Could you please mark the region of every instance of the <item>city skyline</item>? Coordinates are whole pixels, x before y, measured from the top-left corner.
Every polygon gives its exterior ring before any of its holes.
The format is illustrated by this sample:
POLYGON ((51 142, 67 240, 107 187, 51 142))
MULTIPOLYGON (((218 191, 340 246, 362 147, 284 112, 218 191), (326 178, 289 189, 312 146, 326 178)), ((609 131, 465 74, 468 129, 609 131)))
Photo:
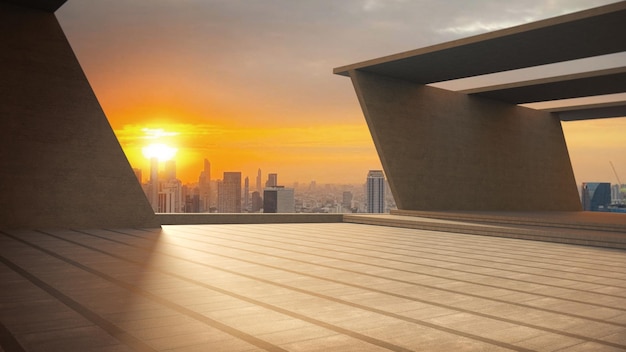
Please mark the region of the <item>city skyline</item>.
MULTIPOLYGON (((191 1, 182 5, 167 1, 156 0, 118 3, 68 1, 56 14, 132 166, 148 170, 149 160, 142 155, 142 148, 151 143, 163 143, 178 149, 176 157, 182 182, 193 182, 204 166, 197 161, 208 158, 217 166, 211 170, 213 178, 225 171, 238 170, 251 176, 259 165, 280 174, 285 183, 310 181, 311 177, 321 183, 361 183, 363 170, 382 168, 351 85, 330 73, 334 66, 443 42, 614 2, 601 0, 551 1, 528 0, 513 3, 394 1, 296 2, 269 1, 259 4, 233 2, 191 1)), ((608 162, 613 162, 620 176, 626 179, 626 142, 618 132, 626 130, 626 118, 563 123, 577 184, 587 181, 616 182, 608 162)), ((623 62, 623 55, 605 58, 609 65, 623 62)))

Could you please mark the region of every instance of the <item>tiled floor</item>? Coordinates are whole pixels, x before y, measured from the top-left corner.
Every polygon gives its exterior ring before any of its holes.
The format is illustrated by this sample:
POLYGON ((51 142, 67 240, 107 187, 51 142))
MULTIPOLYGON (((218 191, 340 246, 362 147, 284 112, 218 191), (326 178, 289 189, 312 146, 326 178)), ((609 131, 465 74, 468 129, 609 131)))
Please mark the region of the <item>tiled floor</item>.
POLYGON ((622 351, 626 349, 626 251, 572 245, 348 223, 315 224, 211 225, 165 226, 160 230, 2 231, 0 239, 0 351, 259 351, 367 351, 382 350, 485 351, 508 350, 622 351))

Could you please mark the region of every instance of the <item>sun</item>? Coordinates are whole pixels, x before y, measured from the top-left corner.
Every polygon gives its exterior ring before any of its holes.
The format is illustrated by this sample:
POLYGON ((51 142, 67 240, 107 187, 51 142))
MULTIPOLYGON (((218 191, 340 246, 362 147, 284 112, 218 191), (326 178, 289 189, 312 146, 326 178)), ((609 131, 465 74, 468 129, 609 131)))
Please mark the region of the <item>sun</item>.
POLYGON ((142 153, 146 158, 151 159, 156 157, 161 161, 166 161, 171 159, 175 156, 177 152, 177 148, 171 147, 165 144, 161 143, 154 143, 142 148, 142 153))

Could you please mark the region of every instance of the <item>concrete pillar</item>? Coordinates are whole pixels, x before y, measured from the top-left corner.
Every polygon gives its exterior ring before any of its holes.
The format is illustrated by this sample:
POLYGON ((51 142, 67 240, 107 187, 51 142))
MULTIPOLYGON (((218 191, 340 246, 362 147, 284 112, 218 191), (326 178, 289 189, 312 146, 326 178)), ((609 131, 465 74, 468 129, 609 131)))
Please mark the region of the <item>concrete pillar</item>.
POLYGON ((397 204, 399 209, 430 211, 465 210, 472 211, 577 211, 581 209, 572 169, 559 118, 552 114, 484 98, 476 97, 353 69, 349 73, 397 204))
POLYGON ((0 1, 0 120, 0 203, 3 207, 0 213, 0 228, 27 228, 150 227, 160 226, 54 14, 36 1, 24 1, 22 6, 0 1))

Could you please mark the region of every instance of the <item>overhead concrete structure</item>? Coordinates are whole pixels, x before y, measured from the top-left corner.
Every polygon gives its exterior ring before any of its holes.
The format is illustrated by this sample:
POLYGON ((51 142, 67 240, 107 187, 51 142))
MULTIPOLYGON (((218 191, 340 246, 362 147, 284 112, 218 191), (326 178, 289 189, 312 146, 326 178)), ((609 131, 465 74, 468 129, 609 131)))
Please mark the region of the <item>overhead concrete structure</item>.
POLYGON ((155 227, 159 224, 66 38, 54 14, 65 1, 3 0, 0 4, 0 95, 0 114, 2 121, 0 132, 0 202, 3 206, 0 216, 0 228, 81 228, 130 226, 155 227))
POLYGON ((399 209, 429 211, 459 210, 482 211, 581 211, 581 206, 560 121, 622 116, 626 116, 626 102, 577 106, 541 111, 517 105, 521 104, 626 92, 626 66, 503 84, 464 91, 452 91, 434 87, 428 84, 550 64, 626 51, 626 1, 605 6, 441 44, 337 68, 333 73, 351 77, 353 84, 399 209))

